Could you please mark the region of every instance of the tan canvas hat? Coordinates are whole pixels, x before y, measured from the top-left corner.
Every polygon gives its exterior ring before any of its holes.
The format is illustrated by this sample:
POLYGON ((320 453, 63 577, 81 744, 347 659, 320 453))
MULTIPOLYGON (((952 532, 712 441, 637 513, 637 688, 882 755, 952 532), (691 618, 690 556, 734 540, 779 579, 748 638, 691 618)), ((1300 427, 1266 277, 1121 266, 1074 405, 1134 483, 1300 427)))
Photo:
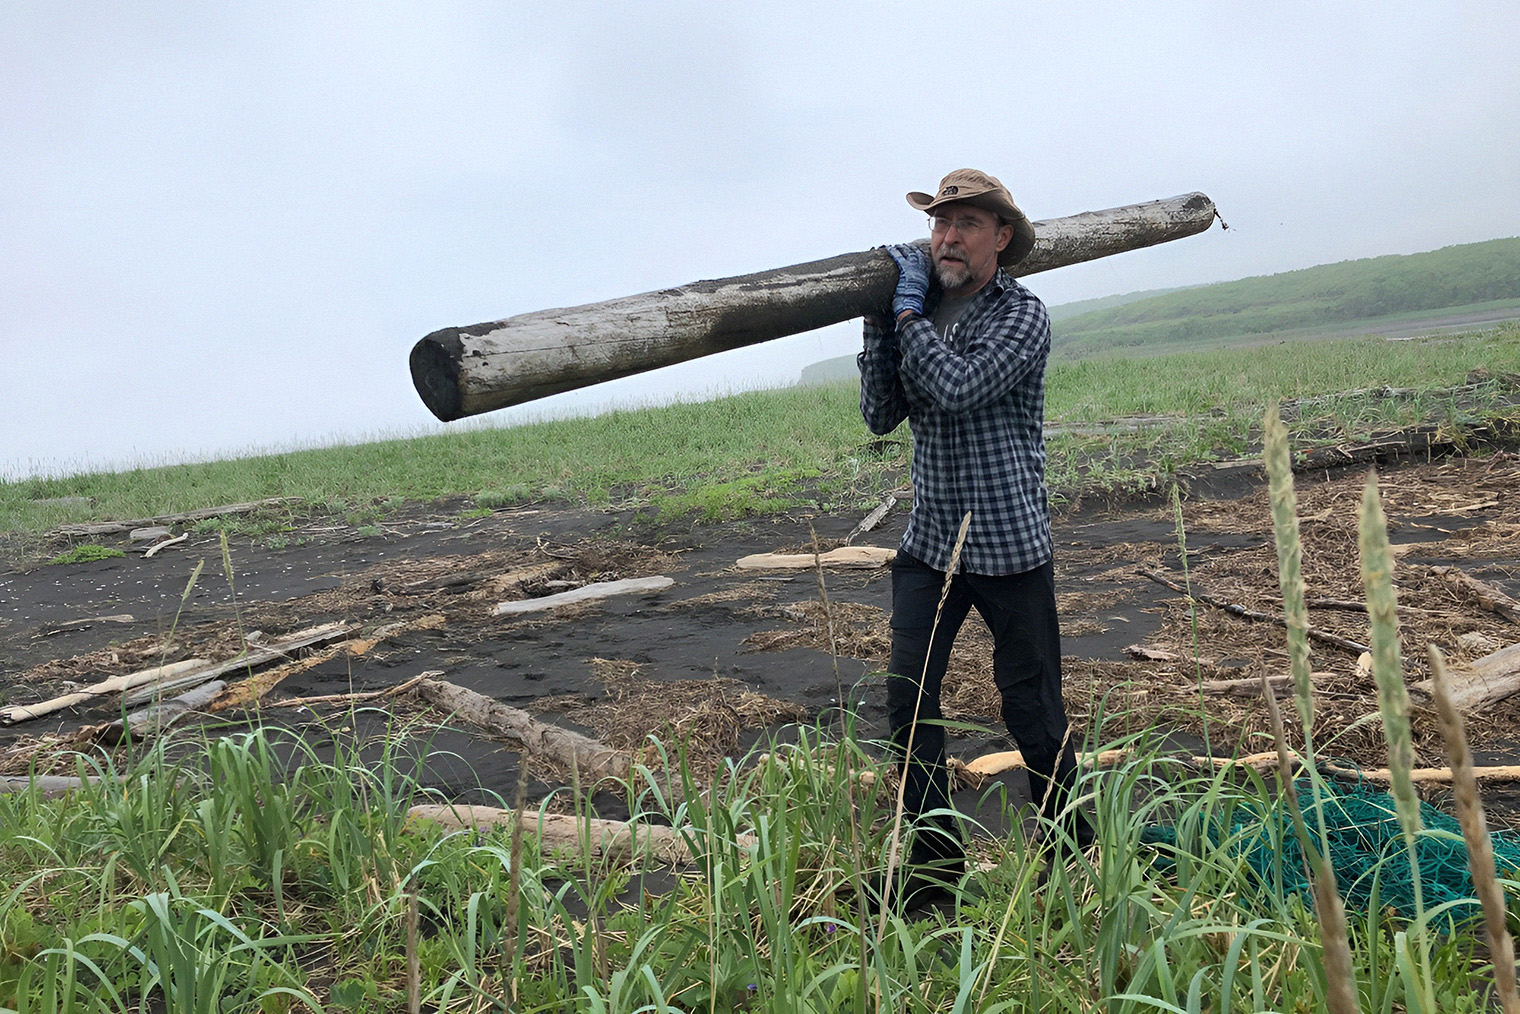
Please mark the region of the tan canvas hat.
POLYGON ((929 213, 939 206, 955 202, 964 202, 992 212, 1014 227, 1014 236, 998 256, 998 264, 1003 267, 1013 266, 1026 257, 1034 245, 1035 233, 1029 220, 1013 201, 1007 189, 994 177, 974 169, 958 169, 943 177, 936 195, 920 192, 911 192, 906 195, 908 203, 917 210, 929 213))

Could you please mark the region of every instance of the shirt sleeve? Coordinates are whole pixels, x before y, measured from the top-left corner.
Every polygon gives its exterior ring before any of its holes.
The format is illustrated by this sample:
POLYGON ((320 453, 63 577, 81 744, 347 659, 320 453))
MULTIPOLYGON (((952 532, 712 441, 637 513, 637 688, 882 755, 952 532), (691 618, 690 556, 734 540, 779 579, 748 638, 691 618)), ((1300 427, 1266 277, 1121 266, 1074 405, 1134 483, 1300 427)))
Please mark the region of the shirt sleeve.
POLYGON ((891 330, 868 321, 864 324, 863 351, 856 356, 861 378, 860 406, 865 423, 872 433, 882 437, 895 429, 908 415, 908 403, 899 372, 899 353, 897 335, 891 330))
POLYGON ((1042 364, 1049 355, 1050 331, 1048 315, 1040 300, 1014 298, 1005 311, 980 326, 969 336, 963 351, 957 352, 942 340, 931 323, 920 317, 909 318, 897 333, 902 379, 917 397, 952 415, 974 411, 1000 398, 1042 364))

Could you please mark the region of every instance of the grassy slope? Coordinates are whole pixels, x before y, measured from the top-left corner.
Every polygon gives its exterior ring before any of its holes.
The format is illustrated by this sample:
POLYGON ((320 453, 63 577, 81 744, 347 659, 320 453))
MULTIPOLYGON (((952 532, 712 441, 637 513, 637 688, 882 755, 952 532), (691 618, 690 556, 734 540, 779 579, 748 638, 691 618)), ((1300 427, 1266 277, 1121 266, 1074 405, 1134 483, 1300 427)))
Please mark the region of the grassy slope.
POLYGON ((1371 258, 1177 291, 1061 320, 1055 328, 1056 356, 1074 358, 1106 351, 1142 348, 1159 344, 1241 338, 1310 327, 1332 327, 1341 323, 1520 299, 1520 237, 1443 248, 1425 253, 1371 258))
MULTIPOLYGON (((886 444, 873 440, 859 419, 854 384, 845 384, 747 393, 712 401, 514 427, 122 472, 0 483, 0 531, 37 531, 80 517, 140 517, 276 496, 297 496, 340 513, 372 504, 470 494, 489 506, 539 499, 650 506, 666 514, 690 511, 712 518, 812 503, 827 509, 861 504, 900 479, 909 435, 904 427, 886 444), (84 511, 34 501, 62 497, 93 497, 94 506, 84 511)), ((1461 383, 1472 369, 1520 373, 1520 326, 1473 335, 1390 343, 1374 337, 1051 365, 1046 418, 1066 425, 1140 414, 1176 414, 1177 424, 1119 436, 1054 436, 1050 441, 1050 485, 1060 491, 1143 484, 1150 471, 1244 449, 1268 399, 1308 397, 1380 385, 1432 389, 1461 383)), ((1428 399, 1399 402, 1362 396, 1327 404, 1323 418, 1298 422, 1301 433, 1408 423, 1444 409, 1428 399)))

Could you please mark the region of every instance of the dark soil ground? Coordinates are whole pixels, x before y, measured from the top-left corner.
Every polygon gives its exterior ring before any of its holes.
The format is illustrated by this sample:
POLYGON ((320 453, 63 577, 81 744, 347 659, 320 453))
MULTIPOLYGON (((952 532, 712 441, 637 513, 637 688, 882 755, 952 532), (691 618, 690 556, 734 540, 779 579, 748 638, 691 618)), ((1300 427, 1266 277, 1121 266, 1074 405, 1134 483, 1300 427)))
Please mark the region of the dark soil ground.
MULTIPOLYGON (((748 553, 805 550, 815 529, 824 550, 841 542, 859 516, 798 515, 652 528, 631 514, 542 506, 462 517, 466 503, 439 502, 388 515, 380 535, 362 538, 351 528, 315 527, 281 550, 232 539, 229 580, 217 536, 198 536, 156 554, 0 573, 0 705, 32 703, 114 675, 185 657, 231 658, 255 629, 269 639, 324 621, 346 620, 383 639, 366 650, 336 650, 285 679, 264 698, 261 719, 296 729, 319 754, 355 735, 375 754, 387 742, 422 760, 426 784, 463 801, 510 801, 516 786, 516 753, 403 695, 355 710, 332 704, 280 707, 293 698, 384 690, 425 671, 622 747, 651 735, 688 740, 699 765, 710 767, 797 721, 830 721, 842 685, 865 738, 884 734, 880 668, 888 651, 889 571, 827 571, 837 666, 814 572, 742 572, 733 564, 748 553), (657 574, 675 579, 671 589, 523 616, 492 618, 493 604, 595 581, 657 574), (204 559, 205 568, 186 597, 190 573, 204 559), (511 576, 534 567, 526 584, 511 576)), ((1200 606, 1195 619, 1184 597, 1136 573, 1143 567, 1262 613, 1281 609, 1265 484, 1241 470, 1195 484, 1180 502, 1187 561, 1185 578, 1176 511, 1168 498, 1080 506, 1056 516, 1057 574, 1068 706, 1077 732, 1095 744, 1127 731, 1151 727, 1195 748, 1206 738, 1215 754, 1264 750, 1265 710, 1258 692, 1200 695, 1196 682, 1288 672, 1283 630, 1200 606), (1134 644, 1173 654, 1176 661, 1136 661, 1125 649, 1134 644)), ((1500 454, 1386 463, 1381 487, 1398 556, 1400 601, 1423 610, 1404 619, 1407 679, 1422 680, 1425 643, 1438 642, 1458 664, 1520 640, 1520 628, 1465 598, 1428 568, 1448 563, 1520 597, 1520 458, 1500 454)), ((1300 475, 1298 485, 1309 595, 1331 599, 1361 598, 1355 523, 1366 472, 1359 467, 1300 475)), ((1376 711, 1375 691, 1353 652, 1314 646, 1320 742, 1325 752, 1374 768, 1387 761, 1378 725, 1356 721, 1376 711)), ((950 752, 964 759, 1015 745, 997 723, 988 638, 974 615, 961 634, 945 695, 948 714, 986 730, 954 732, 950 752)), ((81 727, 121 715, 117 700, 0 728, 0 774, 71 766, 46 759, 81 727)), ((1520 705, 1511 700, 1470 719, 1479 763, 1513 761, 1520 705)), ((1312 624, 1356 641, 1367 641, 1366 615, 1325 608, 1311 613, 1312 624)), ((1005 812, 997 786, 963 792, 958 803, 996 831, 1005 812)), ((895 546, 906 522, 905 504, 855 544, 895 546)), ((1417 748, 1423 763, 1442 763, 1434 726, 1417 714, 1417 748)), ((206 731, 246 728, 253 714, 227 710, 206 731)), ((563 778, 542 770, 530 794, 539 799, 563 778)), ((1501 812, 1514 812, 1507 787, 1486 789, 1501 812)), ((1000 781, 1014 798, 1026 791, 1021 774, 1000 781)), ((601 800, 611 816, 623 804, 601 800)))

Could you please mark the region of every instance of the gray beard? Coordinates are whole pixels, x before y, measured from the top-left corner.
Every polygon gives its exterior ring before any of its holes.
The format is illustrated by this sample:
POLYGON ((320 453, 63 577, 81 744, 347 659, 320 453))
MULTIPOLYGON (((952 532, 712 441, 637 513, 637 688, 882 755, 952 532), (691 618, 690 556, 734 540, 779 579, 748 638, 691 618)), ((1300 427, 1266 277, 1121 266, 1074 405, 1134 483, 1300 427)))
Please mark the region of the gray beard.
POLYGON ((941 287, 947 290, 955 290, 961 288, 970 282, 973 277, 969 265, 951 266, 941 261, 935 263, 935 275, 941 287))

